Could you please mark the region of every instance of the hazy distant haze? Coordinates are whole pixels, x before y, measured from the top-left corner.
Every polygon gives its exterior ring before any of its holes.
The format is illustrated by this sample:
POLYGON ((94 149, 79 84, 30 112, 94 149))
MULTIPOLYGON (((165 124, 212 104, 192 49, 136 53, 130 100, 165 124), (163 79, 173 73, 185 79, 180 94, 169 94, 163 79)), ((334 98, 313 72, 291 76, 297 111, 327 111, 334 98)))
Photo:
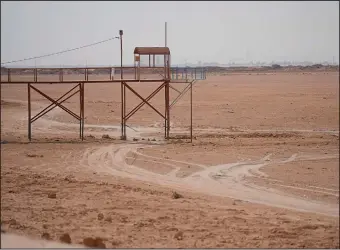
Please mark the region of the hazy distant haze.
MULTIPOLYGON (((14 60, 51 53, 88 44, 118 35, 120 29, 124 29, 124 64, 131 64, 133 60, 133 51, 135 46, 164 46, 164 22, 168 21, 168 42, 172 55, 172 64, 211 62, 226 64, 232 61, 240 62, 259 61, 309 61, 316 62, 327 61, 332 62, 333 58, 339 63, 339 2, 210 2, 76 2, 11 2, 1 1, 1 62, 14 60)), ((86 61, 90 65, 116 65, 120 63, 119 39, 107 43, 73 52, 41 59, 9 65, 85 65, 86 61)))

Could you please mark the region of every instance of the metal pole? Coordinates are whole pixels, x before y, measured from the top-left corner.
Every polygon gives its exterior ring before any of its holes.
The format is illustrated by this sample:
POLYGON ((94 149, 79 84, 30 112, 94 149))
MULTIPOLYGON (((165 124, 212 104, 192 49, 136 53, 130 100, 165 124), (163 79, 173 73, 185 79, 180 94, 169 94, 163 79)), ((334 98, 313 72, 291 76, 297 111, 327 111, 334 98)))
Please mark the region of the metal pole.
POLYGON ((164 78, 167 79, 167 68, 166 55, 164 55, 164 78))
POLYGON ((125 105, 124 92, 123 75, 123 71, 122 73, 123 67, 123 51, 122 40, 123 30, 120 30, 119 32, 120 38, 121 62, 120 75, 121 75, 120 79, 121 77, 121 139, 124 140, 124 118, 125 120, 124 113, 124 103, 125 105))
POLYGON ((82 142, 84 138, 84 89, 85 83, 82 83, 82 142))
POLYGON ((30 142, 31 140, 31 94, 30 90, 31 92, 31 88, 30 84, 27 85, 28 89, 28 136, 30 142))
POLYGON ((164 95, 165 101, 165 112, 164 127, 164 137, 166 140, 167 136, 167 123, 168 119, 167 106, 167 91, 166 84, 167 84, 165 81, 164 90, 165 97, 164 95))
POLYGON ((165 47, 167 47, 167 22, 165 22, 165 47))
POLYGON ((192 138, 193 140, 192 136, 193 138, 192 131, 192 123, 193 119, 192 112, 192 82, 194 81, 191 81, 190 86, 191 91, 189 92, 191 92, 190 95, 190 104, 191 108, 189 109, 191 109, 190 114, 191 118, 190 119, 190 132, 191 144, 192 142, 192 138))
POLYGON ((124 118, 124 140, 126 140, 126 82, 124 82, 124 114, 123 112, 124 118))
MULTIPOLYGON (((123 102, 123 140, 126 140, 126 106, 126 83, 122 81, 123 87, 123 97, 124 101, 123 102)), ((123 34, 123 30, 120 30, 120 38, 121 56, 121 80, 123 80, 123 42, 122 38, 123 34)))
POLYGON ((165 139, 169 139, 170 121, 169 104, 169 81, 166 81, 165 84, 165 89, 164 87, 165 93, 165 125, 165 139))
POLYGON ((168 63, 167 61, 168 65, 168 75, 170 82, 171 80, 171 56, 169 53, 168 58, 168 63))
POLYGON ((137 65, 136 58, 134 58, 134 68, 135 80, 137 80, 137 65))
POLYGON ((138 80, 142 79, 140 78, 141 72, 141 68, 139 67, 141 67, 140 63, 140 59, 138 62, 138 80))
POLYGON ((79 88, 79 95, 80 113, 79 117, 80 117, 79 123, 80 125, 79 132, 79 136, 81 140, 82 136, 82 84, 80 83, 78 84, 79 88))
POLYGON ((34 72, 34 82, 37 82, 37 70, 35 67, 34 72))

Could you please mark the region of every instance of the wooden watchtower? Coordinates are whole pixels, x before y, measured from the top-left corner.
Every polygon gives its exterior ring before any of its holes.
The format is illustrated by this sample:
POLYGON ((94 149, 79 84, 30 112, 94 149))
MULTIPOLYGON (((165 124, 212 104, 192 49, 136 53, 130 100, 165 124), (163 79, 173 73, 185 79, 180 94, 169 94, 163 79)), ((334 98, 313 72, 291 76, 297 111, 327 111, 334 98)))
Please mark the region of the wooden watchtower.
POLYGON ((141 68, 144 68, 153 69, 160 73, 161 76, 163 76, 163 80, 170 80, 170 51, 168 47, 136 47, 134 51, 134 59, 135 77, 136 81, 141 79, 141 68), (148 62, 148 64, 144 66, 141 66, 141 60, 142 58, 144 62, 148 62), (159 59, 162 59, 163 62, 156 62, 156 56, 158 60, 159 59))

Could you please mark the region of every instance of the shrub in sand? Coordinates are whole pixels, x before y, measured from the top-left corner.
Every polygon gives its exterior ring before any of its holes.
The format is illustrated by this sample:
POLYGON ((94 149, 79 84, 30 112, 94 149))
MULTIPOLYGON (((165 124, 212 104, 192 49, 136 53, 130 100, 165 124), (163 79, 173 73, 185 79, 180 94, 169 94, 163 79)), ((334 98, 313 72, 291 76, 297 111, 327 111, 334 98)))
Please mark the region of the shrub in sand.
POLYGON ((111 138, 108 134, 104 134, 103 136, 102 134, 102 139, 111 139, 111 138))
POLYGON ((172 193, 172 198, 175 199, 183 198, 183 195, 180 194, 174 191, 172 193))

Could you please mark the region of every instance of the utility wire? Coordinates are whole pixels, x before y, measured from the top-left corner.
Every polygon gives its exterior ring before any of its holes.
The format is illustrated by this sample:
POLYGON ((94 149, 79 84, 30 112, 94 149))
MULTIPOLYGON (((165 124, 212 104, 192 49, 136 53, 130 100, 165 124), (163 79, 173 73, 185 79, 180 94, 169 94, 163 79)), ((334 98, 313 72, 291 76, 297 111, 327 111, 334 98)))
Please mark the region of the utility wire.
POLYGON ((114 39, 119 39, 119 37, 113 37, 105 40, 90 44, 75 48, 53 53, 40 56, 32 57, 19 60, 4 62, 5 63, 1 63, 1 65, 13 63, 25 61, 36 59, 40 58, 47 57, 60 54, 69 52, 80 49, 96 45, 106 42, 107 42, 114 39))

